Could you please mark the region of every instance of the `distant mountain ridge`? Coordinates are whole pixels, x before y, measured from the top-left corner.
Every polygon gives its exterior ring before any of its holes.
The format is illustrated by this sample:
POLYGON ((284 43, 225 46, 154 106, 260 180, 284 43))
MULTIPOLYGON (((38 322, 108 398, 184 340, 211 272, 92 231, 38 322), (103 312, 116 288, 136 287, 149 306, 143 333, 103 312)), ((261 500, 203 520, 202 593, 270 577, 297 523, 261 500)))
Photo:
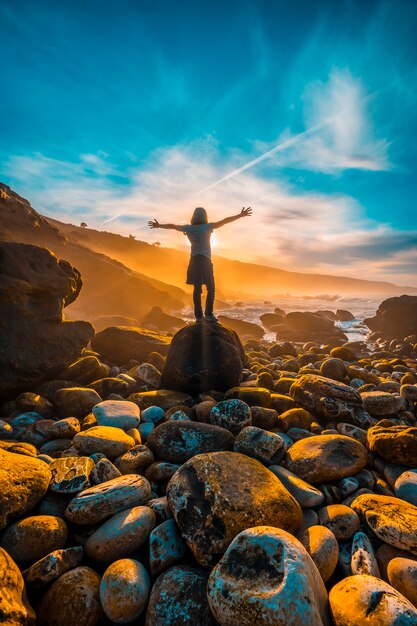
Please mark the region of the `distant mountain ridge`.
MULTIPOLYGON (((379 296, 409 294, 417 294, 417 288, 403 287, 387 282, 319 274, 310 274, 280 269, 226 258, 214 255, 216 288, 220 297, 243 299, 253 297, 269 299, 288 291, 292 295, 314 295, 325 293, 349 295, 372 295, 379 296)), ((56 225, 66 236, 82 245, 87 245, 96 251, 105 252, 135 270, 165 281, 179 287, 184 285, 189 252, 161 247, 117 234, 63 223, 55 219, 47 218, 51 224, 56 225)))

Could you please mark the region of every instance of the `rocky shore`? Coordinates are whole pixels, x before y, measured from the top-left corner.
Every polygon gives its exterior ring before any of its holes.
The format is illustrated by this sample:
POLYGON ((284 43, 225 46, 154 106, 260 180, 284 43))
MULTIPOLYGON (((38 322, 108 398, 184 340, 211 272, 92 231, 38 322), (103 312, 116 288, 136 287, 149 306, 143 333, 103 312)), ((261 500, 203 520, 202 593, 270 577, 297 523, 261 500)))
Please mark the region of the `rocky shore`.
POLYGON ((136 327, 112 326, 95 333, 90 323, 64 321, 63 307, 78 295, 82 282, 77 271, 42 247, 0 244, 0 258, 5 269, 0 311, 7 324, 1 338, 0 501, 0 622, 10 626, 38 624, 48 626, 88 626, 132 623, 147 626, 352 626, 362 624, 381 626, 417 626, 417 298, 387 300, 370 324, 372 343, 350 342, 318 319, 272 313, 265 323, 276 325, 277 341, 247 338, 222 324, 189 324, 172 336, 136 327), (388 324, 391 309, 396 326, 388 324))

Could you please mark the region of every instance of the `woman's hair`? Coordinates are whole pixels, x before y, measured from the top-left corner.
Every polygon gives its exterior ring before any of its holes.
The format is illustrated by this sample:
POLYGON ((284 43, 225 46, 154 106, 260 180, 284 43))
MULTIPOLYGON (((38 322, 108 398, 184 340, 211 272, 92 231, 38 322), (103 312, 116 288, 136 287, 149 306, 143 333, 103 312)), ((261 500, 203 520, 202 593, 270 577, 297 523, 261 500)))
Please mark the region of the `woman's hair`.
POLYGON ((206 224, 208 223, 208 219, 206 210, 202 207, 196 207, 191 218, 191 224, 194 225, 206 224))

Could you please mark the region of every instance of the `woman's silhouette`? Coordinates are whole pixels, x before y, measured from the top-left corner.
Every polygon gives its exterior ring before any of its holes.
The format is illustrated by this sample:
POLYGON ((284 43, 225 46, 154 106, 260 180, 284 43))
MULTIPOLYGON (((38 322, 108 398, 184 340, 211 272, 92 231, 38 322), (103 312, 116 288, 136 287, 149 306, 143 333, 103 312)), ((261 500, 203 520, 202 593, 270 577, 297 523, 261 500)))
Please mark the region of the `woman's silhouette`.
POLYGON ((252 208, 242 208, 241 213, 209 224, 205 208, 198 207, 194 210, 190 225, 160 224, 157 220, 149 221, 149 228, 156 228, 173 229, 184 233, 188 238, 191 244, 191 255, 187 273, 186 283, 194 286, 193 295, 194 309, 196 321, 201 322, 205 317, 207 321, 218 322, 213 312, 215 289, 213 270, 211 259, 210 237, 213 230, 246 216, 251 216, 252 208), (207 288, 207 293, 204 318, 201 299, 203 283, 207 288))

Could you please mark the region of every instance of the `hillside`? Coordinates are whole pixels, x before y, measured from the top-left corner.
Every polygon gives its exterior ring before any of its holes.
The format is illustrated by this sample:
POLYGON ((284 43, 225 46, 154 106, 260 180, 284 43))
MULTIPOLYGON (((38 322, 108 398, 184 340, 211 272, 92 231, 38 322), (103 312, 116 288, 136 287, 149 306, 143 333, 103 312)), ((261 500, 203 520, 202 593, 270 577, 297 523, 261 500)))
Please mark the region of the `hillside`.
POLYGON ((30 243, 49 248, 60 258, 67 260, 81 272, 83 287, 76 302, 65 309, 71 318, 80 317, 91 320, 102 315, 117 315, 141 319, 153 306, 159 306, 169 313, 180 310, 186 300, 185 292, 179 288, 147 276, 142 273, 123 264, 120 258, 116 260, 87 244, 83 245, 68 235, 66 231, 44 217, 31 207, 29 202, 14 192, 7 186, 0 182, 0 189, 6 193, 6 197, 0 196, 0 240, 30 243))
MULTIPOLYGON (((376 296, 396 295, 417 293, 417 289, 410 287, 399 287, 391 283, 328 275, 301 273, 223 258, 218 256, 214 256, 216 287, 219 297, 240 299, 253 298, 270 299, 279 294, 304 295, 330 294, 376 296)), ((189 256, 187 252, 173 249, 160 247, 117 234, 63 223, 48 217, 49 222, 57 227, 72 241, 115 258, 134 270, 145 273, 155 279, 163 279, 173 285, 184 287, 186 270, 189 256)))

